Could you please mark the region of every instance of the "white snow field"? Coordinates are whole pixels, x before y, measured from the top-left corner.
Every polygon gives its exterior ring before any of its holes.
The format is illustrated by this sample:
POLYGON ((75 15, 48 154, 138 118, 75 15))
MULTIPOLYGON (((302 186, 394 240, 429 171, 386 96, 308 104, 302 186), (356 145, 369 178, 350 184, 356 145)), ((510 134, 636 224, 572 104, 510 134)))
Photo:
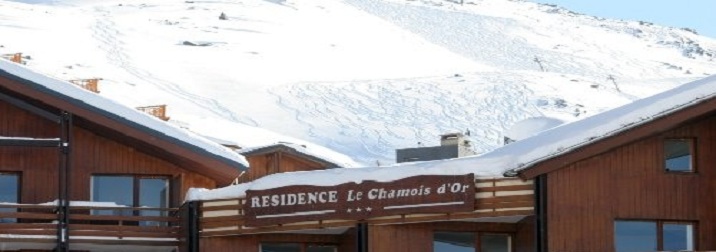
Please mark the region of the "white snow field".
POLYGON ((612 20, 578 14, 558 7, 512 0, 466 0, 464 4, 441 0, 122 0, 0 0, 0 54, 23 52, 28 67, 61 79, 100 78, 100 94, 130 107, 167 104, 171 122, 206 136, 247 148, 272 144, 280 141, 313 146, 324 155, 350 157, 369 166, 393 164, 395 148, 415 147, 418 142, 437 146, 439 134, 469 130, 477 152, 486 152, 501 145, 503 132, 516 122, 532 117, 551 116, 576 120, 716 73, 716 39, 700 36, 687 29, 666 27, 645 22, 612 20), (218 19, 223 12, 227 20, 218 19))

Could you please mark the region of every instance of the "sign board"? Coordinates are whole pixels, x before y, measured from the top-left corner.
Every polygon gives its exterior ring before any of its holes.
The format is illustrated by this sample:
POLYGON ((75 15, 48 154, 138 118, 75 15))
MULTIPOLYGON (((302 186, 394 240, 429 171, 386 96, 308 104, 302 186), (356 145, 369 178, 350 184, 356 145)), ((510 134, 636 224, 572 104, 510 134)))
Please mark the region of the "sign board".
POLYGON ((473 174, 466 175, 428 175, 411 177, 389 182, 363 181, 359 184, 351 182, 334 186, 290 186, 264 190, 248 190, 244 207, 245 226, 261 226, 305 221, 328 220, 358 220, 381 216, 420 213, 444 213, 474 210, 475 187, 473 174))

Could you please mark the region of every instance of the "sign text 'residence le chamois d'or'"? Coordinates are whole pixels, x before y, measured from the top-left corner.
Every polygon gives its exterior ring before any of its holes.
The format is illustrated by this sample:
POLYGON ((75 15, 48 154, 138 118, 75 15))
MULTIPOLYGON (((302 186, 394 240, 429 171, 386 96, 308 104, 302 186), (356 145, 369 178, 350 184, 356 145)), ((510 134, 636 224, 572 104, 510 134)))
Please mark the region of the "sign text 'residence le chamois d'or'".
POLYGON ((411 177, 389 182, 365 181, 360 184, 350 183, 327 187, 321 186, 291 186, 265 190, 248 190, 244 207, 247 226, 256 226, 315 220, 342 219, 362 219, 388 215, 418 213, 442 213, 473 210, 475 189, 473 174, 467 175, 428 175, 411 177))

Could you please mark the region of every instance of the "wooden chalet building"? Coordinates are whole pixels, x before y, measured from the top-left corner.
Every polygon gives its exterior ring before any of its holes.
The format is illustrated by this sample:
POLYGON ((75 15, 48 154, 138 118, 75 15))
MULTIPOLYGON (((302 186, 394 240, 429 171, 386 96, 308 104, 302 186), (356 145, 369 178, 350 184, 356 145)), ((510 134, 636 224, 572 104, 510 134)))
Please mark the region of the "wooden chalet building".
POLYGON ((212 188, 229 185, 248 165, 241 155, 138 111, 123 106, 72 84, 47 77, 10 62, 0 60, 0 251, 176 251, 186 239, 186 227, 181 216, 184 193, 191 187, 212 188))
POLYGON ((540 133, 478 156, 445 160, 402 164, 389 167, 335 168, 336 163, 310 155, 295 146, 281 144, 245 150, 254 173, 238 177, 245 165, 242 156, 151 118, 63 82, 38 75, 22 67, 0 61, 0 203, 0 244, 0 251, 247 251, 276 252, 373 252, 396 251, 416 252, 675 251, 716 251, 716 211, 714 155, 716 151, 716 76, 689 83, 658 95, 540 133), (238 178, 242 183, 228 185, 238 178))
POLYGON ((196 222, 198 241, 190 251, 223 251, 342 252, 387 251, 426 252, 459 251, 484 252, 561 251, 716 251, 716 198, 711 193, 716 186, 716 169, 711 168, 716 150, 716 75, 615 109, 543 132, 533 137, 518 141, 480 156, 386 167, 319 170, 305 172, 272 174, 250 182, 214 190, 192 199, 199 212, 196 222), (403 197, 391 197, 389 192, 403 190, 403 197))

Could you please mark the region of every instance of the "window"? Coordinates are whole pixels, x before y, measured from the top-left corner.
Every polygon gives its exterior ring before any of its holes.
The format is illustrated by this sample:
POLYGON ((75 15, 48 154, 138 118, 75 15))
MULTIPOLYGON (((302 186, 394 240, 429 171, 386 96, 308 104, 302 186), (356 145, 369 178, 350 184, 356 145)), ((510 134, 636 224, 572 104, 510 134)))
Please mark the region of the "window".
POLYGON ((484 234, 480 236, 480 244, 481 252, 507 252, 511 251, 511 240, 509 235, 503 234, 484 234))
MULTIPOLYGON (((0 203, 19 203, 19 191, 20 177, 18 173, 10 173, 0 172, 0 203)), ((0 218, 0 223, 12 223, 16 222, 16 218, 0 218)), ((18 210, 14 208, 0 208, 0 212, 8 213, 9 212, 15 212, 18 210)))
POLYGON ((436 252, 511 252, 511 236, 507 234, 487 234, 468 232, 435 232, 433 236, 433 251, 436 252))
POLYGON ((307 244, 305 243, 260 243, 260 252, 337 252, 337 247, 333 245, 307 244))
POLYGON ((666 139, 664 142, 664 166, 666 171, 677 172, 694 172, 693 163, 693 139, 666 139))
POLYGON ((615 246, 617 252, 638 251, 653 251, 657 250, 657 231, 656 222, 638 221, 617 221, 615 224, 615 246))
POLYGON ((475 243, 475 233, 465 232, 435 232, 433 238, 433 252, 474 252, 476 248, 475 243))
POLYGON ((615 248, 617 252, 636 251, 657 251, 666 250, 670 251, 691 250, 695 250, 694 241, 694 224, 686 222, 645 221, 624 221, 620 220, 615 222, 615 248))
POLYGON ((663 247, 661 250, 673 251, 686 250, 695 250, 694 241, 694 228, 693 224, 687 223, 663 223, 662 227, 663 237, 663 247))
MULTIPOLYGON (((92 177, 92 201, 99 202, 112 202, 121 205, 133 207, 164 208, 168 208, 169 190, 169 183, 167 177, 147 176, 102 175, 96 175, 92 177)), ((155 210, 142 210, 138 211, 128 210, 94 210, 92 214, 105 215, 129 215, 152 216, 163 216, 166 212, 155 210)), ((155 223, 140 223, 140 225, 158 225, 155 223)))

